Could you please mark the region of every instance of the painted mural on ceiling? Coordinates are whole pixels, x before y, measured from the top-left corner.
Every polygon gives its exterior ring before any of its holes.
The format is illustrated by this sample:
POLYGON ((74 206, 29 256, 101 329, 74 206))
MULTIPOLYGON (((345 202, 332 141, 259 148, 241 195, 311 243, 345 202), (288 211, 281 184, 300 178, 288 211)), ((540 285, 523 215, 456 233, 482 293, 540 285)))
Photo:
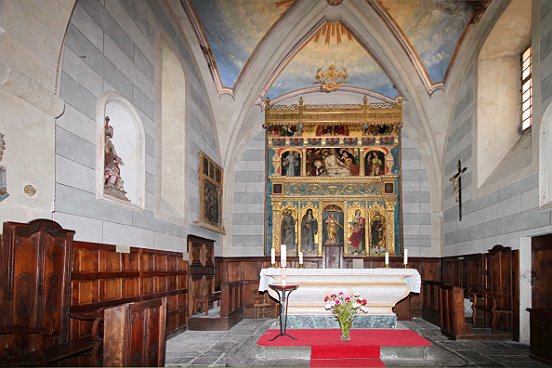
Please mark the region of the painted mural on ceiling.
MULTIPOLYGON (((490 0, 379 0, 372 2, 366 0, 382 17, 405 48, 429 92, 444 82, 466 29, 484 9, 490 0)), ((244 68, 265 36, 296 0, 182 0, 193 11, 192 22, 197 16, 196 27, 208 63, 220 92, 232 92, 244 68)), ((299 50, 276 79, 266 95, 273 98, 292 91, 313 86, 314 76, 319 68, 325 68, 334 63, 338 68, 345 67, 349 76, 345 85, 371 90, 392 98, 397 95, 392 83, 374 60, 342 25, 341 30, 322 42, 314 37, 299 50)))
POLYGON ((259 42, 293 2, 292 0, 191 0, 194 9, 201 22, 210 47, 213 53, 221 80, 223 86, 232 88, 236 82, 243 68, 259 42))
POLYGON ((378 0, 382 7, 389 15, 414 49, 432 82, 436 83, 444 80, 452 58, 466 28, 473 17, 476 8, 467 1, 449 0, 378 0))
POLYGON ((389 78, 368 52, 361 46, 348 29, 340 23, 326 23, 316 32, 307 43, 293 58, 273 83, 265 96, 271 99, 315 85, 315 75, 319 69, 326 70, 330 65, 334 65, 338 71, 345 71, 348 75, 342 86, 351 86, 375 92, 394 99, 398 94, 389 78))

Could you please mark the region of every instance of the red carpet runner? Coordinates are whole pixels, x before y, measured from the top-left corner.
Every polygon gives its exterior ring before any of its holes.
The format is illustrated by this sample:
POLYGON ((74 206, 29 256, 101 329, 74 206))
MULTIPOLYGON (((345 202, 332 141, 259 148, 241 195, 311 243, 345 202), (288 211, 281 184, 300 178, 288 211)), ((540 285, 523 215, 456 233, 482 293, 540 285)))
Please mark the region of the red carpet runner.
POLYGON ((379 358, 380 354, 380 346, 414 346, 421 347, 432 346, 429 341, 410 330, 368 329, 351 329, 351 341, 346 342, 340 341, 340 330, 336 329, 291 329, 287 332, 299 340, 293 340, 284 335, 271 342, 270 339, 278 334, 280 330, 267 330, 263 336, 258 340, 257 345, 262 346, 311 346, 311 367, 385 367, 379 358))

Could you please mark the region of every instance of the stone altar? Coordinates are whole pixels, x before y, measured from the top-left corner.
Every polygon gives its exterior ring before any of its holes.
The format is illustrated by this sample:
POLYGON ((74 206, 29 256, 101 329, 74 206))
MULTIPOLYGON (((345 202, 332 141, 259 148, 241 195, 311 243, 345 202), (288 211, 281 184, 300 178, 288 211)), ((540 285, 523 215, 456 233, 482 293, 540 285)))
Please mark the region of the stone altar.
MULTIPOLYGON (((374 269, 285 269, 286 283, 301 285, 288 302, 288 327, 317 328, 337 327, 337 322, 331 312, 324 308, 324 297, 329 294, 342 292, 346 295, 357 293, 368 300, 368 314, 359 313, 352 327, 375 328, 396 328, 397 318, 392 309, 401 300, 411 292, 420 293, 421 277, 417 270, 400 268, 376 268, 374 269)), ((276 293, 267 286, 272 283, 280 284, 282 280, 283 269, 279 268, 261 269, 260 276, 259 291, 268 291, 271 297, 278 301, 276 293)))

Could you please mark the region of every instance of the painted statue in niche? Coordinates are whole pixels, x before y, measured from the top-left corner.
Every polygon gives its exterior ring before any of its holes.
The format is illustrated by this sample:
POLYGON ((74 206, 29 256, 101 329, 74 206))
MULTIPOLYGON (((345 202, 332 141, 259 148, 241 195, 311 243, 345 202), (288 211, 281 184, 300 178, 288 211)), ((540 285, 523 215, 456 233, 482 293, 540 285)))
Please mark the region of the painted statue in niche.
POLYGON ((385 153, 378 151, 369 151, 366 156, 365 165, 365 170, 366 176, 378 176, 385 175, 385 153))
POLYGON ((370 227, 370 255, 373 256, 380 255, 384 254, 386 250, 385 237, 385 220, 380 211, 376 211, 371 218, 370 227))
POLYGON ((282 154, 282 158, 281 162, 282 166, 282 175, 289 177, 300 176, 301 166, 301 157, 299 153, 295 151, 287 151, 282 154))
POLYGON ((314 217, 312 208, 308 208, 306 213, 303 217, 301 221, 301 251, 307 254, 315 254, 317 250, 316 248, 315 237, 318 232, 318 220, 314 217))
POLYGON ((105 116, 105 135, 104 158, 104 192, 119 199, 129 201, 126 196, 126 192, 124 189, 124 182, 121 176, 120 165, 124 165, 123 160, 117 154, 112 140, 114 133, 113 126, 109 125, 110 120, 109 116, 105 116))
POLYGON ((343 213, 341 209, 337 206, 332 205, 323 210, 323 226, 324 230, 323 235, 323 244, 326 245, 343 244, 343 213))
POLYGON ((350 253, 355 254, 360 254, 364 252, 365 246, 365 229, 366 221, 360 209, 356 209, 354 215, 352 219, 349 223, 351 227, 351 230, 349 238, 349 249, 350 253))
POLYGON ((285 209, 283 213, 281 225, 281 244, 287 245, 287 250, 290 251, 296 249, 296 222, 292 214, 292 209, 285 209))

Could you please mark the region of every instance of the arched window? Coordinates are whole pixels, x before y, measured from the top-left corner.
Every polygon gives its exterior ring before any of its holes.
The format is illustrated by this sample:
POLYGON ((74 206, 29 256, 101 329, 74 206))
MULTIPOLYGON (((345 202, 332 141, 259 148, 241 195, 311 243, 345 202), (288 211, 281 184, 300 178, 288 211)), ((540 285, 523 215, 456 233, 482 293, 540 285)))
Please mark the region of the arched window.
POLYGON ((185 215, 186 201, 185 191, 186 175, 186 147, 185 133, 186 121, 185 76, 180 63, 175 53, 170 48, 163 46, 160 53, 159 70, 161 76, 160 85, 157 89, 160 93, 160 110, 156 116, 157 121, 161 122, 157 126, 157 142, 160 142, 156 152, 157 160, 156 183, 157 181, 155 210, 158 217, 174 222, 181 223, 185 215))
POLYGON ((518 166, 523 166, 530 157, 530 152, 523 148, 530 144, 531 134, 524 134, 521 127, 522 115, 522 77, 522 67, 521 56, 531 42, 531 2, 523 0, 513 0, 505 10, 494 26, 481 49, 478 59, 477 74, 477 127, 476 132, 477 138, 476 155, 477 159, 476 172, 478 187, 496 182, 516 171, 513 162, 518 166))
POLYGON ((137 209, 144 209, 144 182, 145 178, 144 153, 144 132, 142 123, 137 113, 131 103, 121 96, 113 92, 109 92, 99 101, 97 114, 98 132, 97 171, 97 197, 103 199, 112 201, 124 206, 137 209))

